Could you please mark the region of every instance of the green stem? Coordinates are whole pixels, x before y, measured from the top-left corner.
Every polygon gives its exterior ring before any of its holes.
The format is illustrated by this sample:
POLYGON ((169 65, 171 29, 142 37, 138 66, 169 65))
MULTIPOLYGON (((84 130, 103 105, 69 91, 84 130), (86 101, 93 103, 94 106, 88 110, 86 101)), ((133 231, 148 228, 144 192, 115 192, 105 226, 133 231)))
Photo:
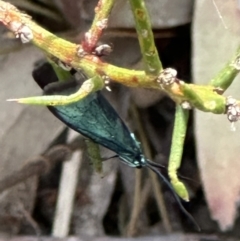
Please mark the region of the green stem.
POLYGON ((91 53, 94 49, 95 48, 98 41, 102 34, 102 32, 107 26, 108 18, 112 9, 115 0, 99 0, 99 1, 95 9, 95 16, 90 29, 85 35, 85 39, 82 43, 83 49, 87 52, 91 53))
POLYGON ((187 124, 189 115, 189 111, 188 110, 184 110, 180 105, 177 105, 176 108, 175 119, 173 133, 171 146, 170 157, 168 168, 168 171, 171 182, 177 194, 183 199, 187 201, 189 200, 189 196, 186 188, 184 184, 179 180, 177 175, 177 171, 180 166, 181 163, 184 144, 185 137, 187 129, 187 124))
POLYGON ((87 150, 88 156, 89 157, 94 169, 97 173, 102 174, 103 169, 102 166, 102 157, 101 157, 99 145, 94 142, 90 139, 86 139, 85 141, 87 146, 87 150))
POLYGON ((91 93, 102 89, 103 87, 103 81, 99 76, 95 76, 85 81, 81 86, 78 91, 74 93, 67 96, 65 95, 50 95, 40 96, 30 97, 15 99, 10 99, 7 101, 13 101, 24 104, 40 105, 47 106, 67 105, 78 101, 84 98, 91 93))
POLYGON ((211 112, 215 114, 224 114, 226 110, 226 97, 222 95, 220 95, 215 91, 215 87, 209 85, 207 86, 196 85, 190 84, 182 84, 181 87, 181 92, 183 93, 185 100, 189 102, 191 106, 192 106, 202 111, 207 112, 211 112))
POLYGON ((143 0, 129 0, 131 6, 135 21, 135 24, 138 36, 141 51, 145 65, 145 70, 147 74, 152 75, 158 75, 161 70, 163 69, 155 44, 149 15, 144 2, 143 0))
POLYGON ((226 65, 216 76, 217 77, 213 78, 210 82, 210 86, 211 85, 217 88, 221 88, 224 91, 230 86, 237 75, 239 73, 240 69, 239 67, 240 67, 240 46, 236 51, 235 55, 234 56, 226 65))
MULTIPOLYGON (((100 76, 107 75, 112 80, 127 86, 131 87, 148 88, 161 89, 160 85, 156 80, 158 73, 155 75, 149 75, 148 72, 121 68, 102 61, 101 59, 94 55, 89 54, 82 57, 78 56, 77 51, 81 46, 62 39, 54 35, 33 22, 29 16, 20 12, 19 10, 9 3, 0 0, 0 21, 9 29, 15 33, 16 31, 16 23, 25 26, 32 34, 32 43, 47 53, 47 55, 52 55, 61 61, 77 70, 81 68, 89 78, 93 77, 97 75, 100 76)), ((166 87, 165 90, 168 94, 176 103, 180 104, 184 101, 189 102, 191 106, 200 110, 220 114, 225 113, 226 107, 226 98, 223 96, 218 94, 215 87, 219 87, 225 89, 229 86, 237 73, 239 68, 237 59, 240 50, 238 50, 234 59, 228 64, 226 68, 222 70, 218 76, 211 81, 212 85, 207 85, 203 86, 184 83, 184 81, 178 81, 166 87)), ((135 6, 139 6, 139 0, 131 0, 131 3, 135 6)), ((160 63, 157 54, 155 63, 160 63)), ((80 98, 74 98, 74 100, 78 100, 80 98)))
POLYGON ((63 82, 68 80, 72 77, 71 76, 70 72, 63 69, 59 66, 53 61, 49 58, 48 57, 48 61, 51 65, 54 70, 54 71, 58 78, 59 82, 63 82))

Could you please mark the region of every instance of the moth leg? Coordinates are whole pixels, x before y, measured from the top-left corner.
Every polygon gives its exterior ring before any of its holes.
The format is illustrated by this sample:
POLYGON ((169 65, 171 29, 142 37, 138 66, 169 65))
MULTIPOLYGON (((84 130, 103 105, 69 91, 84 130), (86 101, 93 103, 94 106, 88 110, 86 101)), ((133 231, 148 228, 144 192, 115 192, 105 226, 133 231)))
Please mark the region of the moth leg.
POLYGON ((6 101, 14 101, 19 103, 37 105, 49 106, 66 105, 76 102, 82 99, 92 92, 98 91, 104 87, 104 83, 102 79, 98 76, 94 76, 94 77, 89 79, 84 82, 77 92, 67 96, 63 95, 55 95, 30 97, 15 99, 9 99, 6 101))
POLYGON ((168 172, 171 183, 174 189, 179 196, 186 201, 189 201, 189 197, 188 192, 184 184, 178 179, 177 172, 180 166, 182 157, 184 143, 187 127, 187 125, 189 113, 188 111, 183 109, 180 105, 177 105, 176 109, 174 125, 172 140, 170 155, 170 158, 168 168, 168 172))

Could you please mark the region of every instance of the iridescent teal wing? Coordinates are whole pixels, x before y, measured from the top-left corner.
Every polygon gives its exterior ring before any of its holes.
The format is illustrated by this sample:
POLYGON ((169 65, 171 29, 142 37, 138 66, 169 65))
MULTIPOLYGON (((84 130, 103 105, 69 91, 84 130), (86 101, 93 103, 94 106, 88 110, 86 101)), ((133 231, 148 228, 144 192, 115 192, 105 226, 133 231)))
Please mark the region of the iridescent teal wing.
MULTIPOLYGON (((117 153, 128 165, 135 166, 141 166, 138 160, 142 154, 138 144, 126 126, 117 113, 107 100, 103 96, 99 91, 91 94, 85 98, 77 102, 63 106, 48 106, 49 110, 59 119, 72 129, 91 139, 95 142, 117 153)), ((74 79, 63 83, 61 82, 47 84, 40 81, 39 70, 37 75, 33 73, 33 75, 38 84, 44 89, 44 94, 51 95, 59 94, 62 95, 68 95, 75 92, 80 88, 80 84, 74 79)), ((47 77, 44 75, 44 82, 47 77)))
MULTIPOLYGON (((114 151, 119 154, 130 153, 134 154, 137 150, 138 151, 135 143, 129 131, 121 119, 113 108, 109 103, 98 91, 89 95, 85 98, 77 102, 64 106, 60 106, 48 107, 51 112, 61 120, 68 126, 78 132, 91 139, 95 142, 104 146, 114 151)), ((55 94, 68 95, 75 92, 79 87, 74 80, 67 83, 59 83, 61 90, 56 90, 56 86, 49 86, 45 92, 45 94, 55 94), (69 87, 70 83, 76 86, 69 87)))

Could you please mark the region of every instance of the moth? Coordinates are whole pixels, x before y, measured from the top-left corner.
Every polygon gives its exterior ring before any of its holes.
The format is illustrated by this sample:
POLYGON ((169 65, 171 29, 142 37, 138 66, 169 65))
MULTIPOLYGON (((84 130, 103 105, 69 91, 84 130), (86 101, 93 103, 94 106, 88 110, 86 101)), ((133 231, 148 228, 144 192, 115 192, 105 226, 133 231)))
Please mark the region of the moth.
MULTIPOLYGON (((185 209, 170 183, 166 178, 159 170, 162 166, 147 159, 143 153, 140 144, 136 139, 133 133, 131 133, 123 121, 115 110, 99 91, 90 94, 82 100, 67 105, 55 106, 48 106, 48 109, 59 119, 70 128, 80 133, 94 142, 107 148, 115 152, 121 161, 131 167, 138 168, 147 167, 157 174, 160 179, 168 186, 176 200, 180 208, 191 221, 199 228, 192 216, 185 209)), ((65 82, 59 82, 55 73, 49 63, 44 63, 33 71, 33 77, 35 80, 44 91, 44 95, 68 95, 76 92, 80 88, 81 84, 72 75, 72 78, 65 82), (47 70, 48 75, 42 73, 47 70)))

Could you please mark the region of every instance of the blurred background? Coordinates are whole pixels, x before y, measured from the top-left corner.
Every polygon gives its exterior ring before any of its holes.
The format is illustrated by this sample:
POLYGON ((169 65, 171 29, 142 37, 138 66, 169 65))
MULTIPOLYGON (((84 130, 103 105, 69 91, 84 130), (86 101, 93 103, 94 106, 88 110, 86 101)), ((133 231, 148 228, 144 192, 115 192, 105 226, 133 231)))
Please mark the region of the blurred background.
MULTIPOLYGON (((0 25, 0 77, 1 81, 0 96, 0 154, 0 240, 12 239, 17 240, 54 240, 50 237, 60 237, 66 240, 73 236, 77 240, 131 240, 132 236, 139 240, 194 240, 215 241, 238 240, 240 236, 238 209, 240 185, 239 171, 240 167, 239 156, 240 152, 239 127, 233 133, 225 116, 216 115, 191 111, 181 168, 178 173, 185 177, 184 181, 190 193, 190 203, 182 203, 203 230, 199 232, 180 210, 168 188, 146 170, 136 170, 125 165, 115 158, 104 162, 102 174, 95 172, 89 160, 85 143, 79 135, 68 129, 44 107, 28 106, 5 102, 6 99, 12 98, 41 95, 41 91, 32 78, 32 72, 37 63, 44 58, 43 53, 30 44, 24 46, 4 27, 0 25), (68 148, 77 146, 82 148, 75 152, 68 148)), ((240 29, 239 22, 239 3, 235 0, 224 1, 220 0, 145 0, 151 17, 156 44, 163 66, 175 68, 180 79, 199 84, 207 84, 233 55, 239 44, 240 29)), ((141 142, 147 157, 166 166, 168 162, 174 118, 175 104, 168 96, 158 91, 142 89, 133 89, 111 82, 112 92, 102 91, 131 130, 141 142)), ((8 1, 27 13, 39 24, 50 31, 73 42, 80 43, 83 35, 91 25, 97 0, 13 0, 8 1)), ((110 44, 113 48, 111 55, 103 59, 109 63, 126 68, 142 69, 141 55, 129 4, 126 0, 117 0, 109 20, 109 26, 99 42, 110 44)), ((226 93, 239 99, 239 77, 226 93)), ((108 157, 113 154, 105 148, 101 148, 102 157, 108 157)), ((161 171, 167 176, 166 169, 161 171)))

